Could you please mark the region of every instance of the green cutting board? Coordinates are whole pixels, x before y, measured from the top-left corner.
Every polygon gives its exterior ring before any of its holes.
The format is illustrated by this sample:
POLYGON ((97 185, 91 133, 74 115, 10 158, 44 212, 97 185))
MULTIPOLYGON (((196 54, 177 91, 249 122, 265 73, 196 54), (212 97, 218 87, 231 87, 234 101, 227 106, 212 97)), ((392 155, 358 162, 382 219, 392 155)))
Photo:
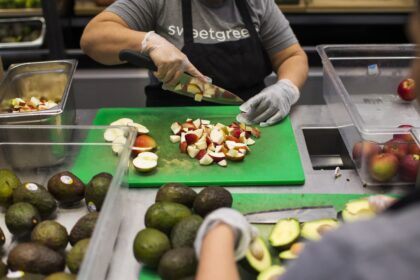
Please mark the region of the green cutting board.
MULTIPOLYGON (((233 194, 233 207, 243 213, 248 213, 252 212, 276 209, 285 208, 292 208, 308 206, 323 206, 330 205, 334 206, 337 211, 343 210, 345 205, 348 201, 368 196, 369 195, 337 194, 233 194)), ((154 269, 143 268, 140 273, 139 278, 141 280, 161 280, 154 269)), ((272 225, 258 225, 258 227, 261 237, 267 241, 272 225)), ((255 276, 246 271, 240 266, 238 266, 239 271, 242 279, 255 279, 255 276)), ((280 262, 277 256, 279 254, 269 245, 273 262, 279 264, 280 262)))
MULTIPOLYGON (((192 186, 220 185, 229 186, 258 185, 302 185, 305 179, 290 119, 286 118, 283 122, 277 125, 261 129, 261 136, 251 148, 251 152, 246 157, 243 162, 234 162, 228 161, 228 166, 224 168, 214 164, 210 166, 201 166, 196 159, 191 159, 188 155, 180 153, 178 143, 174 144, 170 142, 169 137, 171 133, 170 125, 174 122, 185 122, 187 118, 196 119, 196 118, 207 119, 214 123, 231 124, 239 112, 238 107, 230 106, 217 106, 213 107, 188 107, 166 108, 108 108, 99 110, 93 122, 94 125, 107 125, 116 120, 124 117, 129 118, 148 127, 151 135, 157 142, 158 146, 157 153, 159 157, 158 167, 154 173, 137 173, 130 164, 129 187, 157 187, 168 182, 180 182, 192 186)), ((90 150, 81 150, 81 158, 101 158, 105 160, 108 155, 92 154, 90 150)), ((82 161, 78 162, 83 165, 82 161)))

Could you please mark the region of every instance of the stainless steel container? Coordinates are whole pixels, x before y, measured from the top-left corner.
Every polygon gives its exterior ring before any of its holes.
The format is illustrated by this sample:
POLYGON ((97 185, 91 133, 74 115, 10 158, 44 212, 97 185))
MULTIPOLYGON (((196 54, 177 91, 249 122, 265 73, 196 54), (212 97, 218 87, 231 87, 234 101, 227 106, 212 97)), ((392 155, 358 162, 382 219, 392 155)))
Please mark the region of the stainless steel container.
MULTIPOLYGON (((75 123, 75 111, 74 96, 71 92, 71 86, 75 70, 78 62, 74 60, 60 60, 58 61, 51 61, 19 64, 10 66, 4 79, 0 85, 0 105, 4 108, 8 106, 9 100, 19 97, 24 99, 32 96, 39 97, 43 96, 53 100, 61 100, 56 107, 47 110, 32 112, 26 112, 10 113, 6 112, 0 113, 0 125, 70 125, 75 123)), ((64 155, 65 151, 53 149, 47 146, 43 149, 35 148, 30 145, 24 148, 14 149, 9 149, 5 151, 5 155, 11 165, 15 168, 31 168, 39 165, 39 161, 31 162, 26 155, 29 153, 38 155, 43 158, 48 159, 42 161, 45 166, 49 166, 58 164, 64 160, 64 155)), ((58 129, 51 129, 46 133, 41 130, 34 130, 34 133, 29 134, 24 130, 7 130, 7 133, 0 134, 0 141, 9 143, 14 142, 49 142, 53 140, 56 142, 69 142, 72 134, 66 133, 58 129)), ((31 156, 30 159, 36 159, 36 157, 31 156)))
MULTIPOLYGON (((13 29, 15 25, 19 25, 18 29, 21 30, 20 36, 29 36, 28 40, 23 41, 19 42, 12 41, 8 42, 0 42, 0 49, 30 48, 37 48, 42 46, 44 42, 46 31, 46 25, 45 21, 43 17, 31 17, 27 18, 14 18, 0 19, 0 27, 7 32, 7 30, 13 29), (35 30, 35 35, 31 34, 22 34, 25 32, 24 28, 33 28, 33 33, 35 30)), ((4 36, 0 31, 0 38, 4 36)))

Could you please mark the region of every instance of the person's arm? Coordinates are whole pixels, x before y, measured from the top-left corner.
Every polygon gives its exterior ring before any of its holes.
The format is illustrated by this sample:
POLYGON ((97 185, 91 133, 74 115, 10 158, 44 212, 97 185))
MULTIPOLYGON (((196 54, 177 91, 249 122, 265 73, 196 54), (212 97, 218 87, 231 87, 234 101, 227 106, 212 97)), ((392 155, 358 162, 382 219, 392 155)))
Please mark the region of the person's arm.
POLYGON ((114 13, 105 11, 93 18, 86 27, 82 35, 80 43, 82 50, 89 56, 100 63, 110 65, 121 64, 118 55, 121 50, 126 49, 141 51, 141 43, 143 40, 146 32, 137 31, 130 29, 123 19, 114 13))
POLYGON ((293 45, 281 51, 274 54, 270 57, 274 70, 277 74, 278 80, 286 79, 291 81, 293 84, 299 88, 302 88, 307 78, 309 69, 307 56, 306 54, 299 44, 293 44, 293 45))
POLYGON ((199 265, 196 280, 212 280, 216 279, 221 280, 239 280, 240 278, 237 270, 234 252, 235 250, 235 236, 234 232, 230 226, 225 224, 219 224, 209 231, 204 238, 202 245, 201 253, 199 257, 199 265))

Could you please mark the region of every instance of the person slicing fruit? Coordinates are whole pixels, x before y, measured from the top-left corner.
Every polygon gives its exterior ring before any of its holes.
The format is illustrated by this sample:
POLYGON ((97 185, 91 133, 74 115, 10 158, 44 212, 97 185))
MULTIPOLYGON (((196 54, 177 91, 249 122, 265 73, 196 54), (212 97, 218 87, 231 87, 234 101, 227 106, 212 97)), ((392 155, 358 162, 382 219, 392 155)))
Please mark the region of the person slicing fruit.
POLYGON ((269 125, 279 122, 289 113, 291 107, 299 98, 299 88, 303 86, 307 76, 308 64, 306 55, 297 40, 284 16, 272 0, 152 0, 121 0, 116 2, 96 17, 87 25, 81 40, 81 48, 95 60, 110 65, 123 63, 119 58, 120 51, 126 49, 137 51, 149 56, 158 68, 151 78, 151 84, 146 87, 147 106, 166 106, 211 105, 205 102, 198 103, 191 99, 166 92, 161 86, 176 86, 183 72, 205 82, 209 76, 214 84, 234 93, 246 101, 240 108, 243 113, 237 116, 241 122, 269 125), (266 87, 263 79, 273 71, 277 74, 278 80, 275 84, 266 87))

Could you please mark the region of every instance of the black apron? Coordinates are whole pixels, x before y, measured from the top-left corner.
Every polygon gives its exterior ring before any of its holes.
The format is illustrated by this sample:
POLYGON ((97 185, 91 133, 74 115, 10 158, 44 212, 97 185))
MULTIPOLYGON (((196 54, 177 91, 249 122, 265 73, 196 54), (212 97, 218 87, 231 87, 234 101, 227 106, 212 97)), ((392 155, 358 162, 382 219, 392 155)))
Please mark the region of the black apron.
MULTIPOLYGON (((185 53, 193 65, 202 73, 207 76, 212 78, 214 84, 230 91, 240 96, 243 100, 247 100, 258 93, 265 87, 264 80, 272 71, 272 66, 268 55, 264 48, 252 22, 249 10, 249 6, 246 0, 235 0, 236 4, 250 36, 244 39, 214 44, 206 44, 194 43, 193 34, 191 0, 182 0, 182 11, 184 35, 184 46, 181 51, 185 53)), ((145 89, 147 99, 146 102, 146 107, 171 106, 204 106, 219 105, 214 103, 204 102, 196 102, 191 98, 186 97, 166 91, 161 88, 162 84, 157 85, 149 85, 145 89)))

